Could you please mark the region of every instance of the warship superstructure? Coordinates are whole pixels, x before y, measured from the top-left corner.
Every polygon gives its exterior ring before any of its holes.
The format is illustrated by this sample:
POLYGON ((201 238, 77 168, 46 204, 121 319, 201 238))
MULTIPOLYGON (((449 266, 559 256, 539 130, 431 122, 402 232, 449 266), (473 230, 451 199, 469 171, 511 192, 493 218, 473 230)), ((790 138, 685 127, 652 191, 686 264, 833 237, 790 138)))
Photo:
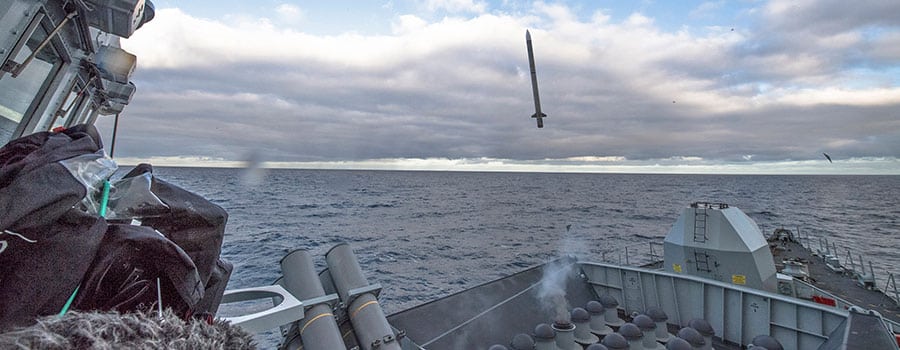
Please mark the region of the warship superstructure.
POLYGON ((117 115, 130 103, 137 86, 130 80, 136 66, 136 56, 122 49, 119 44, 120 38, 128 38, 139 28, 155 16, 152 2, 142 0, 100 1, 84 0, 60 1, 4 0, 0 4, 0 73, 0 144, 25 135, 83 124, 93 124, 100 115, 117 115))

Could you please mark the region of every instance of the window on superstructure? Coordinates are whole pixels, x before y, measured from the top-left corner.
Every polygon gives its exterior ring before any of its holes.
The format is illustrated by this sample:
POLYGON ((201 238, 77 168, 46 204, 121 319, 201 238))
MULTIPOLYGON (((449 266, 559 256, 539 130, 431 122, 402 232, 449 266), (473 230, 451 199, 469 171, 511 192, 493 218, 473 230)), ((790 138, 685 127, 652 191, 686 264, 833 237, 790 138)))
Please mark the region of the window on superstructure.
POLYGON ((78 119, 78 123, 85 123, 92 124, 92 119, 96 117, 97 111, 99 107, 93 99, 89 98, 86 103, 86 107, 78 119))
POLYGON ((92 96, 89 91, 85 90, 80 95, 77 100, 77 104, 68 110, 67 117, 67 124, 64 126, 69 127, 75 125, 80 124, 84 122, 81 117, 91 104, 92 96))
MULTIPOLYGON (((6 143, 16 134, 21 132, 20 124, 27 124, 51 82, 64 62, 54 44, 44 46, 44 47, 17 77, 13 78, 10 74, 4 74, 0 80, 0 144, 6 143)), ((52 27, 46 17, 39 13, 32 21, 40 21, 35 29, 28 38, 19 38, 26 41, 11 59, 16 62, 24 62, 47 37, 52 27)))
POLYGON ((57 111, 53 114, 52 121, 49 126, 41 125, 39 129, 46 130, 52 130, 58 127, 64 126, 67 127, 73 125, 72 120, 77 118, 72 118, 78 115, 77 113, 84 103, 84 98, 85 92, 83 79, 75 78, 72 83, 69 92, 57 111))

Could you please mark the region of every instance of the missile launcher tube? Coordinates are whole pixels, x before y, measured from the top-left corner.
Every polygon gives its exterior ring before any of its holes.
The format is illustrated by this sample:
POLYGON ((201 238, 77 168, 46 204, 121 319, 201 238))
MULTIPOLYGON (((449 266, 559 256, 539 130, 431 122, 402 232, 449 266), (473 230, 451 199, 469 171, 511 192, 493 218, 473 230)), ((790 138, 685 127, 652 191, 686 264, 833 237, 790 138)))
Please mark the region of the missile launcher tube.
POLYGON ((351 290, 370 287, 349 244, 343 243, 335 246, 326 254, 326 261, 335 287, 341 300, 347 307, 347 313, 353 326, 361 350, 401 350, 401 346, 396 338, 390 325, 387 321, 384 312, 378 303, 375 295, 371 292, 364 292, 357 295, 351 295, 351 290))
MULTIPOLYGON (((305 317, 293 324, 289 335, 285 340, 286 349, 299 349, 302 342, 302 349, 315 350, 323 350, 346 349, 331 306, 326 303, 320 303, 313 306, 305 311, 305 317)), ((282 271, 284 276, 283 287, 301 301, 325 296, 324 290, 317 273, 311 256, 306 250, 295 250, 284 257, 281 261, 282 271)))

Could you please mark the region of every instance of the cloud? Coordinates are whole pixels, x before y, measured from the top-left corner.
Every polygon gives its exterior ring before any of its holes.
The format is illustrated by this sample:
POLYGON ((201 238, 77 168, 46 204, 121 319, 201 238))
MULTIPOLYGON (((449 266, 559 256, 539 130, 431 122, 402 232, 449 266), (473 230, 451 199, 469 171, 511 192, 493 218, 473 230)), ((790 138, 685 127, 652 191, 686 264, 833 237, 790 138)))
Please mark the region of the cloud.
POLYGON ((888 1, 874 1, 862 3, 857 6, 847 6, 845 2, 831 0, 823 1, 794 1, 774 0, 766 3, 761 12, 760 23, 752 38, 743 48, 745 54, 749 53, 759 58, 761 72, 766 72, 765 67, 770 67, 769 72, 782 79, 789 79, 793 83, 811 85, 834 82, 828 81, 829 77, 839 76, 848 70, 861 66, 877 68, 896 67, 898 54, 887 49, 898 33, 900 18, 893 14, 900 13, 900 2, 888 1))
POLYGON ((787 20, 796 10, 776 0, 756 12, 758 29, 735 32, 718 27, 699 31, 664 31, 652 17, 636 12, 615 21, 601 9, 586 16, 563 4, 538 2, 524 12, 467 11, 472 15, 433 19, 426 14, 402 14, 390 19, 391 33, 318 35, 274 25, 263 17, 228 22, 205 19, 171 8, 158 9, 156 17, 122 45, 138 56, 137 93, 125 112, 116 154, 132 157, 192 157, 237 160, 252 151, 260 151, 269 162, 333 164, 393 159, 502 159, 503 164, 541 162, 560 165, 626 160, 648 165, 678 163, 784 162, 818 158, 822 150, 848 158, 897 157, 900 141, 897 112, 900 102, 895 49, 875 46, 898 41, 897 27, 883 26, 892 19, 865 10, 851 11, 858 17, 821 35, 787 20), (525 28, 532 32, 546 127, 538 131, 529 117, 534 112, 524 42, 525 28))
POLYGON ((832 105, 859 106, 900 105, 900 89, 892 88, 877 88, 861 90, 856 90, 836 88, 829 88, 825 89, 805 89, 797 91, 793 91, 780 98, 775 99, 781 102, 792 105, 801 106, 821 105, 826 104, 832 105))
POLYGON ((408 34, 423 30, 427 27, 428 23, 424 20, 414 15, 401 15, 392 25, 392 32, 399 35, 408 34))
POLYGON ((765 19, 773 29, 797 33, 816 33, 827 36, 868 26, 900 26, 900 17, 895 15, 900 12, 900 3, 893 1, 869 1, 848 7, 846 2, 838 0, 770 0, 764 6, 765 19))
POLYGON ((299 7, 295 5, 289 4, 281 4, 276 7, 276 12, 281 19, 285 21, 295 21, 303 19, 305 16, 305 12, 299 7))
POLYGON ((871 53, 872 55, 871 60, 882 65, 892 66, 896 67, 896 62, 900 61, 900 30, 888 33, 880 34, 876 35, 871 44, 871 53))
MULTIPOLYGON (((826 163, 824 159, 793 161, 795 160, 763 162, 751 161, 752 156, 746 155, 743 162, 712 162, 693 157, 661 159, 635 160, 620 159, 616 160, 582 161, 568 159, 546 159, 538 161, 528 161, 509 159, 481 158, 392 158, 351 161, 263 162, 262 167, 270 169, 288 168, 315 169, 370 170, 417 170, 458 171, 543 172, 602 173, 663 173, 696 174, 712 173, 721 174, 821 174, 826 163)), ((131 166, 143 163, 148 163, 159 166, 192 167, 197 166, 232 168, 248 167, 246 161, 235 161, 209 157, 167 156, 158 156, 149 158, 129 157, 117 157, 116 162, 121 166, 131 166)), ((844 174, 866 174, 897 175, 897 168, 900 164, 900 158, 864 157, 858 158, 840 159, 836 165, 827 165, 830 169, 829 173, 844 174)))
POLYGON ((487 8, 487 4, 481 1, 465 0, 425 0, 424 3, 429 12, 446 11, 450 13, 484 13, 487 8))
POLYGON ((709 1, 702 3, 691 11, 688 15, 692 18, 706 18, 714 16, 715 12, 725 6, 725 1, 709 1))

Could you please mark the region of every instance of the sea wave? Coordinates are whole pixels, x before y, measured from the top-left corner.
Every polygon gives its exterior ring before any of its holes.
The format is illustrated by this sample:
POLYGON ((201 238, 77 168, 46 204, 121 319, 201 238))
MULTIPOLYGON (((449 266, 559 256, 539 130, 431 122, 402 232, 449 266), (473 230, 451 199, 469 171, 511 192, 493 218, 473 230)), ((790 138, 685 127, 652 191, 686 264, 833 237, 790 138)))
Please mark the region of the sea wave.
MULTIPOLYGON (((230 213, 222 255, 236 265, 228 289, 270 284, 280 276, 279 261, 285 253, 298 248, 311 251, 318 269, 324 269, 324 253, 338 242, 350 242, 370 282, 384 285, 380 300, 386 312, 391 313, 507 275, 570 253, 589 260, 622 259, 623 248, 661 241, 684 208, 694 201, 724 202, 742 209, 767 233, 781 226, 797 230, 817 244, 819 240, 866 255, 878 271, 890 271, 900 264, 897 216, 900 205, 900 176, 762 176, 491 173, 288 170, 270 171, 262 183, 252 188, 237 182, 241 169, 156 168, 157 176, 205 196, 230 213)), ((277 331, 263 336, 263 348, 277 345, 277 331)))

